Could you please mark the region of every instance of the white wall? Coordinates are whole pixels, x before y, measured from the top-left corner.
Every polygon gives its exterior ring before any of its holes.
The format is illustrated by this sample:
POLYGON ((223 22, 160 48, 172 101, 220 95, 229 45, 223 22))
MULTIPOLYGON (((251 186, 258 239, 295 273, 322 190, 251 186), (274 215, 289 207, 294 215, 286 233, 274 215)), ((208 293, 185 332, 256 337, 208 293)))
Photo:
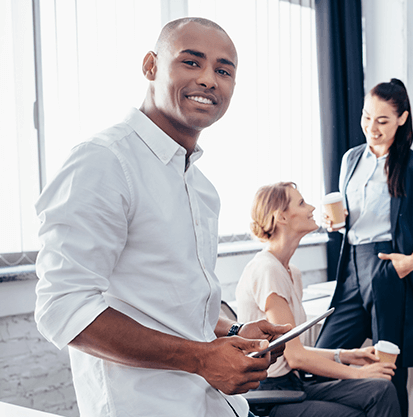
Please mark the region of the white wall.
POLYGON ((365 91, 367 92, 378 83, 388 81, 392 78, 399 78, 405 83, 411 97, 413 96, 413 0, 362 0, 365 34, 365 91))

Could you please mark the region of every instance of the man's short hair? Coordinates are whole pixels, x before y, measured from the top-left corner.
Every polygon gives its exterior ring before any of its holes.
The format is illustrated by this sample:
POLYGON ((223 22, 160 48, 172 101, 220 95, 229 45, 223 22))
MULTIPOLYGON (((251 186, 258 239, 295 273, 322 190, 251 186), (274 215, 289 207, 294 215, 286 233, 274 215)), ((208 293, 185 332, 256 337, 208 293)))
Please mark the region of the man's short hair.
POLYGON ((185 18, 180 18, 169 22, 163 27, 160 34, 155 46, 155 52, 158 53, 167 43, 172 33, 180 26, 187 23, 192 22, 197 23, 204 26, 214 28, 223 32, 229 37, 225 30, 221 26, 214 22, 210 20, 205 18, 195 17, 183 17, 185 18))

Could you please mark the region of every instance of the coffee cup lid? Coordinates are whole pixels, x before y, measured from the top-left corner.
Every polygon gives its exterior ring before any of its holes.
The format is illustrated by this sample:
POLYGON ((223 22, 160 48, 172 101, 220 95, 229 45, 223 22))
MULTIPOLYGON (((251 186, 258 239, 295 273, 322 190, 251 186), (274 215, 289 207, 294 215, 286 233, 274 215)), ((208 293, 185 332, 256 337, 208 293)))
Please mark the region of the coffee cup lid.
POLYGON ((400 352, 400 350, 398 346, 388 341, 380 340, 374 346, 376 350, 386 353, 393 354, 399 354, 400 352))
POLYGON ((342 196, 340 192, 333 192, 324 196, 322 200, 322 204, 330 204, 338 202, 343 200, 342 196))

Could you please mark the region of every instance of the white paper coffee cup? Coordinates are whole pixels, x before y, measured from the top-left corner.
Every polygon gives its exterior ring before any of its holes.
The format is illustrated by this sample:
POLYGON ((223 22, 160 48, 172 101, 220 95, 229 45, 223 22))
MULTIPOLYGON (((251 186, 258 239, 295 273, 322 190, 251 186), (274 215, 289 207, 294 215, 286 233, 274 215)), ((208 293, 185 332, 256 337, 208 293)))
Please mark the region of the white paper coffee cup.
POLYGON ((398 346, 388 341, 380 340, 374 345, 375 351, 375 355, 380 358, 380 362, 384 362, 395 363, 398 355, 400 352, 400 350, 398 346))
POLYGON ((340 228, 345 226, 345 214, 344 209, 343 198, 340 192, 333 192, 328 194, 322 199, 322 203, 324 207, 324 211, 332 222, 332 228, 340 228))

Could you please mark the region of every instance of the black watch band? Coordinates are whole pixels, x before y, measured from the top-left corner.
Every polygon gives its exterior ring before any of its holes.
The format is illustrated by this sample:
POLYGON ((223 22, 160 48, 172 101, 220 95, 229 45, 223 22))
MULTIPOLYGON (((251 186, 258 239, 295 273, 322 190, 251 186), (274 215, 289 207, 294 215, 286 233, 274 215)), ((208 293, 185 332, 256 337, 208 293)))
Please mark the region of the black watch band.
POLYGON ((238 334, 240 330, 243 325, 244 324, 238 323, 234 323, 231 327, 227 335, 228 336, 233 336, 238 334))

